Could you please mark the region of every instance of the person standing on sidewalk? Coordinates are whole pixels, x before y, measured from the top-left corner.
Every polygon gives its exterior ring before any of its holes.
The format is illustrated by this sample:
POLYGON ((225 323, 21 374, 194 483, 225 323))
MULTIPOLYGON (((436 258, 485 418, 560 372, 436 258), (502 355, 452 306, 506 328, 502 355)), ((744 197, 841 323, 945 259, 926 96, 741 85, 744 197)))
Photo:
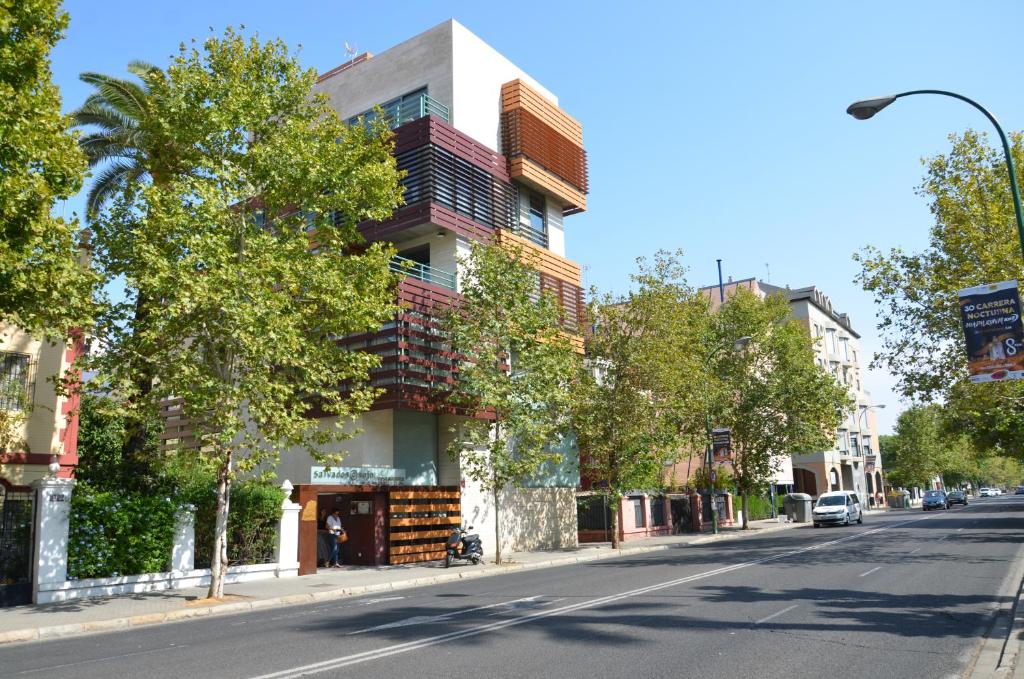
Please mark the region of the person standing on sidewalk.
POLYGON ((340 509, 335 507, 326 521, 327 530, 332 535, 331 557, 329 567, 336 568, 340 568, 340 546, 339 537, 344 531, 340 516, 340 509))

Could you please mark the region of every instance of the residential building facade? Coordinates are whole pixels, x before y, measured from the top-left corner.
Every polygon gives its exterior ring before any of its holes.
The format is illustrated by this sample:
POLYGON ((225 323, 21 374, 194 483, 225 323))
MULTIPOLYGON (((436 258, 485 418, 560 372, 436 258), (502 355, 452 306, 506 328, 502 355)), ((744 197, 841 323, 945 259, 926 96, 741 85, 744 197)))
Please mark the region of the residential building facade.
POLYGON ((856 332, 848 315, 835 310, 828 296, 814 286, 799 288, 780 287, 751 278, 700 289, 711 301, 713 309, 717 309, 723 296, 726 300, 743 287, 758 296, 783 295, 789 303, 792 317, 803 325, 814 340, 815 363, 847 388, 854 405, 837 428, 834 446, 829 450, 810 452, 794 452, 788 457, 780 460, 780 470, 773 481, 778 489, 806 493, 816 498, 821 493, 836 490, 849 490, 857 493, 865 507, 884 506, 886 502, 884 488, 884 475, 878 443, 874 404, 864 384, 863 353, 859 345, 860 334, 856 332))
MULTIPOLYGON (((316 85, 343 119, 355 125, 382 113, 393 128, 397 163, 404 172, 404 204, 388 220, 359 225, 367 242, 388 241, 399 251, 395 270, 405 275, 398 288, 402 312, 377 332, 345 339, 348 346, 380 355, 382 364, 371 373, 372 384, 385 390, 375 405, 352 425, 362 433, 342 446, 348 453, 342 467, 324 469, 305 451, 283 456, 276 474, 296 486, 293 498, 302 505, 300 532, 300 574, 313 573, 317 566, 317 518, 321 510, 339 506, 348 535, 345 562, 367 564, 404 563, 443 558, 443 542, 455 524, 469 525, 484 536, 485 556, 494 553, 495 515, 492 499, 446 453, 452 429, 464 415, 454 411, 437 394, 454 381, 455 363, 436 329, 439 310, 458 302, 463 273, 459 259, 468 255, 471 241, 483 241, 518 248, 538 272, 538 289, 554 292, 562 306, 568 331, 576 336, 583 303, 580 266, 565 257, 564 217, 586 210, 587 168, 580 124, 560 108, 556 96, 456 21, 447 21, 375 56, 366 53, 321 75, 316 85)), ((503 550, 576 546, 575 488, 579 485, 574 444, 563 444, 567 465, 547 470, 522 489, 504 491, 501 502, 503 550)))
POLYGON ((33 336, 16 327, 0 324, 0 416, 7 423, 0 432, 0 606, 24 604, 31 601, 36 545, 35 524, 37 488, 49 479, 70 479, 77 464, 78 395, 58 395, 53 381, 62 378, 83 349, 82 341, 52 343, 33 336))

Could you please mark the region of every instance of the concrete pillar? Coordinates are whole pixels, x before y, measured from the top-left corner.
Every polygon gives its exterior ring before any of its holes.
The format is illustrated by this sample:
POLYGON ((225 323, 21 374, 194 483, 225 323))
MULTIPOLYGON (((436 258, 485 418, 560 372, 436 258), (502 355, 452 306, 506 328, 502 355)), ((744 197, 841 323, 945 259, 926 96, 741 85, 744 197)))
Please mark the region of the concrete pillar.
POLYGON ((291 502, 290 495, 293 488, 292 484, 286 479, 280 487, 285 491, 286 496, 282 504, 282 513, 278 529, 278 535, 275 553, 275 559, 277 563, 276 573, 277 577, 297 577, 299 568, 298 557, 299 527, 301 504, 291 502))
POLYGON ((34 548, 33 603, 44 603, 40 599, 41 586, 59 584, 67 580, 67 558, 71 494, 75 483, 74 479, 48 477, 34 481, 31 486, 36 490, 36 506, 34 528, 35 543, 34 548))
POLYGON ((178 515, 175 530, 175 537, 172 552, 171 570, 176 574, 182 574, 194 570, 195 550, 195 507, 188 505, 182 509, 178 515))

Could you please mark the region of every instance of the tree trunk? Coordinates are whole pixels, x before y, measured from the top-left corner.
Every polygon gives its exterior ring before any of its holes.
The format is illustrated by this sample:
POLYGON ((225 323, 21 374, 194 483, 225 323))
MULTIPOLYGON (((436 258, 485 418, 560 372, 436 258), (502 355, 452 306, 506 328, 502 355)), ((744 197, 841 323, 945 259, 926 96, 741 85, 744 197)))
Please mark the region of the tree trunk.
MULTIPOLYGON (((125 427, 128 434, 122 446, 121 458, 124 466, 136 478, 146 472, 146 466, 142 460, 142 455, 148 435, 148 417, 140 416, 137 408, 126 420, 125 427)), ((141 361, 134 386, 137 393, 134 395, 135 407, 145 409, 145 403, 153 387, 152 372, 148 363, 141 361)), ((134 312, 133 333, 138 333, 148 316, 147 300, 142 291, 138 291, 134 312)))
POLYGON ((620 549, 621 542, 620 539, 620 522, 621 498, 615 498, 615 501, 611 508, 611 512, 612 520, 611 525, 612 529, 611 536, 611 545, 613 549, 620 549))
POLYGON ((499 565, 502 561, 502 556, 500 524, 499 503, 499 490, 495 484, 493 491, 495 527, 495 563, 499 565))
POLYGON ((224 581, 228 564, 227 553, 227 533, 231 483, 232 451, 228 450, 223 464, 218 472, 217 503, 211 569, 211 580, 208 597, 218 599, 224 598, 224 581))
POLYGON ((747 492, 743 492, 741 495, 741 502, 743 518, 742 527, 745 530, 749 528, 749 500, 747 492))

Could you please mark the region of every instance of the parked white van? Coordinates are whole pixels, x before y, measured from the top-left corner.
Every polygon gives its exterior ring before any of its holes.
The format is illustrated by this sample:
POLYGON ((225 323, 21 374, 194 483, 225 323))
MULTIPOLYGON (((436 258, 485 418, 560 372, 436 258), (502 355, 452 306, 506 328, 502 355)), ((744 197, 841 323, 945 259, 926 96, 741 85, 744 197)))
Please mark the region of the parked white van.
POLYGON ((848 525, 855 521, 859 524, 863 524, 863 515, 858 496, 854 493, 847 491, 833 491, 821 494, 812 512, 812 519, 814 527, 831 524, 848 525))

